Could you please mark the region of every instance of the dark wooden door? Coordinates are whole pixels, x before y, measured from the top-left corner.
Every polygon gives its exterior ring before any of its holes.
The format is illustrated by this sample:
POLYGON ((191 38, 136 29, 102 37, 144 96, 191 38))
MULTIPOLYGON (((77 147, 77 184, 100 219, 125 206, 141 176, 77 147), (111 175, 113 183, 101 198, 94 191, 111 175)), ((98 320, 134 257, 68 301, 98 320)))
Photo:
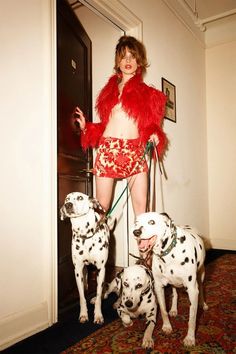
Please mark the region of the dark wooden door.
POLYGON ((78 295, 71 258, 71 228, 69 220, 64 221, 60 221, 59 210, 63 203, 66 195, 73 191, 79 191, 92 196, 92 176, 84 170, 91 168, 92 164, 92 155, 91 151, 83 152, 80 145, 80 130, 74 125, 73 113, 75 106, 79 105, 88 118, 92 116, 91 109, 92 104, 91 73, 91 41, 74 13, 68 4, 65 0, 57 0, 57 97, 58 101, 57 105, 58 109, 58 293, 59 317, 78 301, 78 295))

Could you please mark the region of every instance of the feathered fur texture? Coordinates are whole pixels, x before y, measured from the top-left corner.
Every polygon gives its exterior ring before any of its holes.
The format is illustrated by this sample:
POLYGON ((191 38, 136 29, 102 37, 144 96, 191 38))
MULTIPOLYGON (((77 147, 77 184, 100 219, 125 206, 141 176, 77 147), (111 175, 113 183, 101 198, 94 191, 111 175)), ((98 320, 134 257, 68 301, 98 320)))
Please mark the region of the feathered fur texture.
MULTIPOLYGON (((166 135, 162 129, 162 122, 165 110, 166 96, 158 90, 145 84, 142 80, 142 76, 140 74, 136 74, 124 86, 120 99, 123 108, 128 115, 137 121, 141 141, 145 144, 153 133, 158 134, 159 142, 157 148, 159 156, 163 154, 167 141, 166 135)), ((94 123, 88 122, 86 125, 86 133, 81 135, 81 143, 83 148, 94 147, 98 146, 99 141, 105 129, 109 119, 112 108, 119 102, 118 80, 117 75, 113 75, 101 91, 96 102, 96 109, 101 123, 94 123)))

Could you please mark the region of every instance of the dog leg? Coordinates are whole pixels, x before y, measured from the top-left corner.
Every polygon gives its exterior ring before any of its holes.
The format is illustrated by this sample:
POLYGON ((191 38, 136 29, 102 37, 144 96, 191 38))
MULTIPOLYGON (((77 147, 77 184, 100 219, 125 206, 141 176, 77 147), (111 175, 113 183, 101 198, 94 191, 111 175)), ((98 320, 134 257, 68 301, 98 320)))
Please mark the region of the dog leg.
POLYGON ((103 268, 98 269, 97 282, 97 292, 95 301, 94 318, 94 323, 101 324, 105 321, 104 320, 101 309, 102 291, 103 284, 105 277, 105 267, 101 267, 103 268))
POLYGON ((155 327, 155 321, 151 320, 152 321, 148 321, 144 334, 142 345, 142 347, 146 349, 151 348, 153 348, 154 344, 153 338, 152 337, 153 331, 155 327))
POLYGON ((129 327, 133 325, 133 322, 129 315, 123 312, 124 311, 119 311, 118 309, 118 314, 120 317, 124 326, 127 327, 129 327))
POLYGON ((199 303, 201 307, 202 307, 204 311, 208 310, 208 306, 205 301, 204 298, 203 284, 205 276, 205 269, 203 264, 202 266, 199 270, 197 276, 199 291, 199 303))
POLYGON ((164 291, 164 287, 160 285, 157 285, 155 281, 155 289, 158 301, 160 308, 162 318, 163 322, 162 330, 167 334, 170 334, 172 331, 172 327, 169 320, 168 314, 166 310, 165 297, 164 291))
POLYGON ((195 338, 196 320, 198 304, 198 298, 199 292, 197 282, 196 280, 195 285, 187 290, 189 298, 190 304, 189 315, 188 330, 187 335, 184 339, 184 345, 187 346, 194 346, 195 344, 195 338))
POLYGON ((88 321, 88 314, 86 301, 84 293, 84 288, 83 269, 83 265, 79 264, 76 263, 75 268, 75 276, 78 290, 79 294, 80 302, 80 310, 79 321, 82 323, 88 321))
POLYGON ((177 291, 175 287, 172 287, 172 303, 171 308, 169 312, 169 315, 172 317, 176 317, 178 313, 177 307, 178 295, 177 291))
POLYGON ((156 305, 152 314, 148 316, 148 313, 146 316, 147 321, 146 324, 146 328, 144 334, 142 345, 142 347, 146 349, 151 348, 153 348, 154 344, 153 338, 152 337, 156 322, 157 309, 156 305))

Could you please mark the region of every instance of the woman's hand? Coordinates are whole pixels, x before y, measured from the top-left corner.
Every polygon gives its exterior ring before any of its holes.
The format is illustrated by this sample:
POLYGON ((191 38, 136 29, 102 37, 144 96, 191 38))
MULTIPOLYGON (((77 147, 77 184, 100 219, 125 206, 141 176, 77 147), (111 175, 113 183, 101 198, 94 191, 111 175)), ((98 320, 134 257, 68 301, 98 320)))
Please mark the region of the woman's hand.
POLYGON ((152 134, 149 139, 149 141, 153 142, 154 146, 157 146, 159 142, 159 138, 158 138, 157 134, 152 134))
POLYGON ((83 113, 81 109, 78 106, 76 107, 74 112, 76 116, 75 117, 76 122, 78 122, 80 126, 80 128, 82 131, 85 130, 86 124, 86 120, 83 113))

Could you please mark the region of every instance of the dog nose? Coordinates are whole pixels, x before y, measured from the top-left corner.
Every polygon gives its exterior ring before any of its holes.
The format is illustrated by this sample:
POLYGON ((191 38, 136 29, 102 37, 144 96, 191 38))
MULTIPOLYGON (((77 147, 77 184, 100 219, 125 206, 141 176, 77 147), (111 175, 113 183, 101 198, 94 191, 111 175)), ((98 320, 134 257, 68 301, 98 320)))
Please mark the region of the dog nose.
POLYGON ((142 233, 142 227, 138 228, 140 229, 135 229, 133 232, 134 236, 139 237, 142 233))
POLYGON ((73 208, 73 204, 71 202, 67 202, 65 205, 65 208, 68 210, 73 208))
POLYGON ((133 306, 133 302, 131 300, 127 300, 125 303, 125 305, 127 308, 131 308, 133 306))

